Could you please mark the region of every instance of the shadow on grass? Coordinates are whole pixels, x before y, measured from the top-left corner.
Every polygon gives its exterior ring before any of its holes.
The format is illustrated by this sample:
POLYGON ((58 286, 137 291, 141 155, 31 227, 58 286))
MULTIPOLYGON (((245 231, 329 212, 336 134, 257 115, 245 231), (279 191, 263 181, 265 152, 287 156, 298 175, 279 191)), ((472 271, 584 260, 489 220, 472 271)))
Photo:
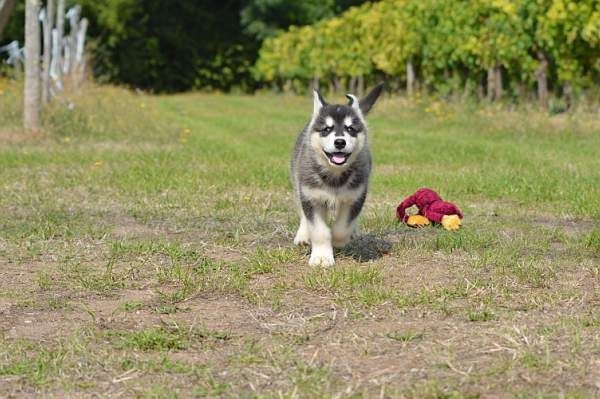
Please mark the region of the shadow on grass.
POLYGON ((339 251, 344 255, 349 256, 360 262, 365 262, 378 259, 392 250, 392 243, 382 238, 372 234, 365 234, 367 235, 362 235, 355 238, 347 245, 339 251))

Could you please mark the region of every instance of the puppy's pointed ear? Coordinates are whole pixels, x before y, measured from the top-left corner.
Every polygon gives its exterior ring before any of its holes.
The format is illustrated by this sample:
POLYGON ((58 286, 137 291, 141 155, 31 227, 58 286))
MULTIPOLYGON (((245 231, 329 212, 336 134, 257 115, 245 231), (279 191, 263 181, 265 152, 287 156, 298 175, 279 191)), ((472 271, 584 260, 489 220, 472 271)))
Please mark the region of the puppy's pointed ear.
POLYGON ((359 105, 359 101, 355 95, 351 94, 346 94, 346 96, 348 99, 349 100, 348 105, 355 109, 356 111, 360 110, 359 105))
POLYGON ((318 90, 314 89, 316 90, 313 90, 313 104, 314 106, 313 111, 313 115, 317 116, 323 106, 327 105, 324 99, 318 90))
POLYGON ((360 100, 359 107, 364 116, 371 110, 371 109, 377 100, 380 96, 382 92, 384 87, 384 83, 383 82, 375 86, 367 96, 360 100))

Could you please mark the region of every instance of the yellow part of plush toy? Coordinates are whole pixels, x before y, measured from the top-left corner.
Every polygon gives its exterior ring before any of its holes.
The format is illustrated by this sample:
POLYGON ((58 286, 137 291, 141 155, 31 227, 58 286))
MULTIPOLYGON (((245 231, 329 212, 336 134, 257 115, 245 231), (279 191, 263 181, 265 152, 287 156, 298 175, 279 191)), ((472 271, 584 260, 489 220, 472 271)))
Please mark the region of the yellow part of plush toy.
POLYGON ((457 215, 446 215, 442 217, 441 223, 446 230, 457 230, 460 228, 461 224, 461 220, 459 216, 457 215))
POLYGON ((419 215, 412 215, 408 217, 406 224, 412 227, 420 227, 431 224, 430 223, 430 222, 426 217, 419 215))

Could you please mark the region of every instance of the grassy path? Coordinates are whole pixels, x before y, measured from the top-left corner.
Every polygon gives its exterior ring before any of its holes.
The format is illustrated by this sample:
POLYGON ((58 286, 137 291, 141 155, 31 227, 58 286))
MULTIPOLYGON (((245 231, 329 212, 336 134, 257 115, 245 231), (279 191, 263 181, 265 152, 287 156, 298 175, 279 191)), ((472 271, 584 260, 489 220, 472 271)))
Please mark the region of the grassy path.
POLYGON ((309 269, 306 250, 290 245, 297 220, 287 179, 291 144, 310 113, 310 101, 300 97, 203 95, 139 96, 119 89, 90 87, 83 96, 72 98, 73 110, 65 113, 57 104, 46 113, 47 134, 34 138, 18 135, 18 88, 8 86, 0 94, 0 272, 0 396, 45 396, 230 397, 560 397, 592 397, 600 394, 600 163, 600 126, 595 115, 545 116, 531 110, 510 111, 484 107, 450 106, 435 102, 409 105, 399 100, 385 100, 374 110, 370 122, 376 171, 362 221, 363 230, 392 242, 392 251, 374 262, 360 262, 341 252, 335 269, 309 269), (396 224, 393 211, 400 200, 420 186, 432 187, 464 209, 465 227, 456 234, 433 228, 415 230, 396 224))

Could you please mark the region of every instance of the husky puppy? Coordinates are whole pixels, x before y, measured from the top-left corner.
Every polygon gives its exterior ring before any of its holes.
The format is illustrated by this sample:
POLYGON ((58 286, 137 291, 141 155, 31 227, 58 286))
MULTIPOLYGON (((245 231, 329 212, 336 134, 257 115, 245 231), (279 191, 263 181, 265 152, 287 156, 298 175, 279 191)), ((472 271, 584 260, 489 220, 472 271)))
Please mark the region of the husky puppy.
POLYGON ((299 135, 294 148, 291 165, 292 180, 300 214, 300 225, 294 239, 296 245, 311 244, 310 266, 332 266, 334 262, 333 247, 340 248, 345 246, 357 232, 357 218, 360 213, 366 198, 371 165, 371 156, 368 144, 365 117, 382 92, 383 84, 379 84, 362 100, 351 94, 346 95, 349 101, 347 105, 328 104, 318 91, 314 90, 313 97, 314 108, 312 118, 299 135), (331 210, 335 219, 331 231, 327 223, 328 210, 331 210))

